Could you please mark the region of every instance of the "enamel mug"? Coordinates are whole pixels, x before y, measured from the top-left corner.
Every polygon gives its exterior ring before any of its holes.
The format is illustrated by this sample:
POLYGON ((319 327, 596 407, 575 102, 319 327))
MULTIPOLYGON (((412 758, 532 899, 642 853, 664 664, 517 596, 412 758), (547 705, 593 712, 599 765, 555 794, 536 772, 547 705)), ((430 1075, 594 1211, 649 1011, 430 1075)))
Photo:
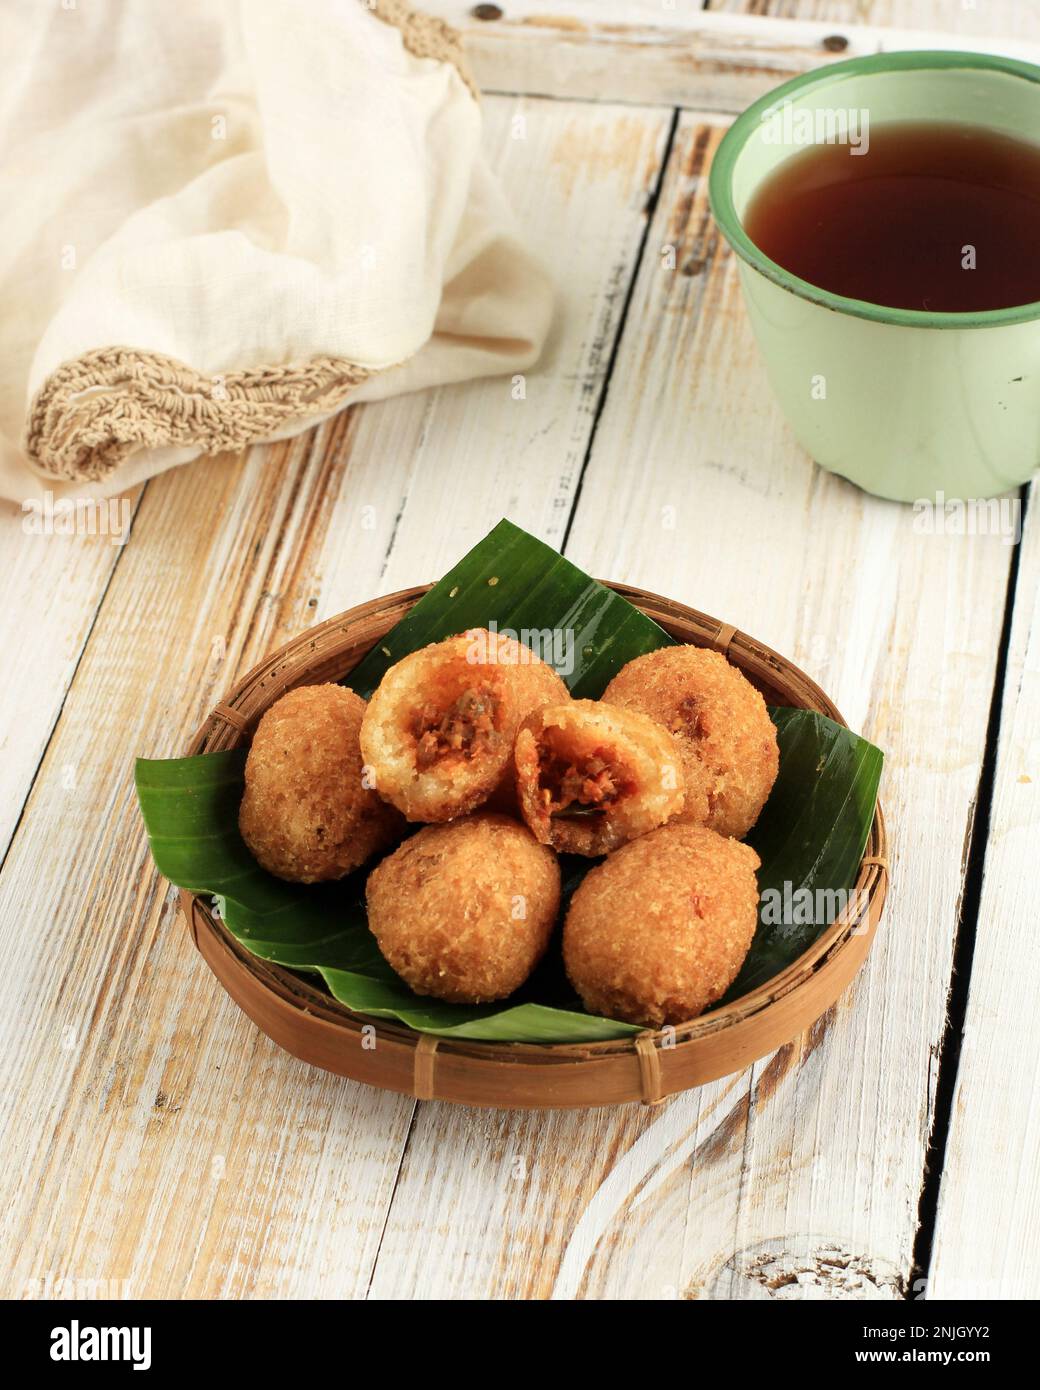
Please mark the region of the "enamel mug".
POLYGON ((710 198, 715 219, 738 258, 743 294, 772 387, 799 442, 818 464, 885 498, 909 502, 941 493, 958 498, 992 497, 1026 483, 1040 463, 1040 302, 988 312, 942 313, 890 308, 830 293, 792 275, 757 249, 741 222, 759 184, 816 132, 854 142, 863 132, 893 121, 937 121, 981 126, 998 133, 1040 141, 1040 68, 1020 61, 972 53, 923 51, 879 54, 830 65, 790 81, 766 95, 738 118, 722 141, 710 172, 710 198))

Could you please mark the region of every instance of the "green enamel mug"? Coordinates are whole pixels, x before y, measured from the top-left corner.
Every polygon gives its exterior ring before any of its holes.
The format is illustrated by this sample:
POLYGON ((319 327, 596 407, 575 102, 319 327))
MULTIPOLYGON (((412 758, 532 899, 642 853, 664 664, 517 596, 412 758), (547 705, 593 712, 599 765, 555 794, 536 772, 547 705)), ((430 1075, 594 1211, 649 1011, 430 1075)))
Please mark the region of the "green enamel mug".
POLYGON ((937 121, 980 126, 1001 134, 1040 140, 1040 67, 1007 58, 949 51, 883 53, 834 64, 794 79, 769 93, 740 116, 725 135, 710 171, 710 198, 715 219, 737 257, 745 302, 770 382, 801 446, 823 467, 880 496, 906 502, 936 496, 979 498, 995 496, 1026 483, 1040 464, 1040 302, 985 312, 941 313, 891 308, 831 293, 798 278, 767 257, 749 238, 741 221, 760 183, 794 152, 784 133, 833 127, 833 112, 867 112, 872 129, 889 121, 937 121))

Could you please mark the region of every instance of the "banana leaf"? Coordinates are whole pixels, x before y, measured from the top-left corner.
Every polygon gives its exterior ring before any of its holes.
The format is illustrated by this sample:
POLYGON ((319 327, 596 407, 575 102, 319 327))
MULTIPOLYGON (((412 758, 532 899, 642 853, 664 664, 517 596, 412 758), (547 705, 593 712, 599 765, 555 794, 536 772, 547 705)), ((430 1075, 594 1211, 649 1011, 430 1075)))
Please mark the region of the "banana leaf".
POLYGON ((777 730, 781 766, 772 793, 746 840, 759 854, 760 911, 757 932, 741 970, 722 1003, 736 999, 767 982, 803 954, 849 901, 874 814, 883 762, 883 753, 867 741, 817 712, 775 707, 769 711, 777 730))
MULTIPOLYGON (((211 897, 227 928, 256 956, 321 978, 334 997, 360 1014, 397 1019, 418 1031, 487 1041, 582 1042, 622 1038, 640 1030, 586 1013, 564 976, 557 937, 545 960, 520 992, 504 1003, 481 1006, 454 1005, 416 996, 385 963, 367 926, 364 902, 366 868, 333 885, 292 885, 270 876, 252 859, 237 830, 237 812, 243 789, 244 749, 177 759, 137 759, 134 780, 154 860, 160 872, 177 886, 211 897)), ((874 811, 883 755, 871 744, 822 716, 803 710, 775 709, 781 765, 774 791, 749 839, 763 860, 759 878, 764 905, 754 943, 728 998, 739 997, 792 963, 824 929, 855 879, 874 811), (826 921, 815 911, 808 922, 786 908, 807 894, 836 904, 826 921)), ((346 678, 350 687, 369 695, 387 668, 411 650, 472 626, 496 625, 519 635, 550 632, 559 671, 576 696, 596 697, 627 660, 673 641, 657 624, 536 539, 504 520, 439 582, 346 678)), ((567 856, 562 862, 566 900, 594 862, 567 856)), ((529 640, 549 660, 549 649, 529 640)))
POLYGON ((364 657, 343 682, 367 700, 391 665, 414 650, 474 627, 496 626, 498 631, 522 638, 557 670, 575 698, 598 698, 614 675, 631 659, 674 641, 661 627, 612 590, 594 580, 552 548, 504 519, 418 602, 384 639, 364 657))

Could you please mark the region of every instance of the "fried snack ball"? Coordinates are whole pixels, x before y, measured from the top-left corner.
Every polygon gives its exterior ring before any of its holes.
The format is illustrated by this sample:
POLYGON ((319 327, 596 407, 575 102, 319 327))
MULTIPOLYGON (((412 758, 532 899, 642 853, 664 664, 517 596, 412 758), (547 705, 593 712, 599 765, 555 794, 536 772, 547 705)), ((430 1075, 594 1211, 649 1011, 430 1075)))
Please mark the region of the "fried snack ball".
POLYGON ((309 883, 340 878, 401 837, 405 825, 398 814, 365 785, 358 737, 366 704, 356 693, 334 684, 297 687, 281 697, 264 713, 255 731, 245 767, 245 790, 238 815, 241 834, 252 855, 271 873, 289 881, 309 883))
POLYGON ((601 855, 661 825, 684 805, 684 779, 674 740, 653 720, 644 715, 590 700, 575 700, 564 704, 550 705, 529 716, 518 731, 514 753, 517 795, 522 815, 538 840, 560 851, 589 856, 601 855))
POLYGON ((416 993, 458 1003, 481 1003, 508 997, 526 980, 548 946, 560 905, 560 872, 557 859, 518 822, 500 813, 483 812, 443 825, 430 825, 417 832, 375 868, 367 880, 368 923, 387 962, 416 993))
POLYGON ((778 776, 778 749, 776 732, 761 694, 719 653, 687 644, 657 650, 631 660, 612 680, 601 698, 607 703, 652 716, 676 737, 685 773, 686 802, 678 821, 705 825, 721 834, 742 839, 755 823, 778 776))
POLYGON ((655 1028, 696 1017, 724 994, 739 972, 756 930, 758 894, 756 872, 760 861, 751 847, 702 827, 672 823, 627 844, 589 872, 575 892, 563 928, 563 953, 566 972, 590 1013, 655 1028))
POLYGON ((402 811, 409 821, 444 822, 468 813, 494 796, 497 804, 505 805, 512 777, 511 754, 517 727, 524 717, 542 705, 570 698, 561 678, 529 648, 510 637, 483 629, 472 629, 407 655, 388 670, 370 701, 361 729, 361 748, 379 794, 402 811))

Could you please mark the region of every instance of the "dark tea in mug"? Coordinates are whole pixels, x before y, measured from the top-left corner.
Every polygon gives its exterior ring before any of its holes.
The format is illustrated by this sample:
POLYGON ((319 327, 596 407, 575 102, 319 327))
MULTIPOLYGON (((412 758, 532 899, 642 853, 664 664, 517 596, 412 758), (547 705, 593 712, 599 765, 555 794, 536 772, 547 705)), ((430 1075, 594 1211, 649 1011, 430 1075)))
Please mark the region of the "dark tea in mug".
POLYGON ((932 312, 978 312, 1040 302, 1040 145, 971 125, 914 121, 877 124, 870 129, 864 152, 854 153, 846 143, 814 144, 785 160, 758 188, 742 219, 748 235, 769 258, 805 281, 839 295, 891 307, 932 312))

